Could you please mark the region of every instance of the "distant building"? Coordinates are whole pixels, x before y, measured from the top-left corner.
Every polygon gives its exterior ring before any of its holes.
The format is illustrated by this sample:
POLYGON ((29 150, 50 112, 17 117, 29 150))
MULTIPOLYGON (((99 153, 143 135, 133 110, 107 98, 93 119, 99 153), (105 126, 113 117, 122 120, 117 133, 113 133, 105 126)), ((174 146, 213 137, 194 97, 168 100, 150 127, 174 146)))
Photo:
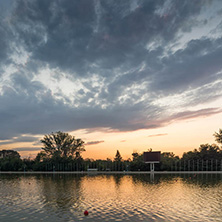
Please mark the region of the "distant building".
POLYGON ((20 156, 18 152, 13 150, 1 150, 0 153, 0 159, 8 157, 15 158, 20 158, 20 156))

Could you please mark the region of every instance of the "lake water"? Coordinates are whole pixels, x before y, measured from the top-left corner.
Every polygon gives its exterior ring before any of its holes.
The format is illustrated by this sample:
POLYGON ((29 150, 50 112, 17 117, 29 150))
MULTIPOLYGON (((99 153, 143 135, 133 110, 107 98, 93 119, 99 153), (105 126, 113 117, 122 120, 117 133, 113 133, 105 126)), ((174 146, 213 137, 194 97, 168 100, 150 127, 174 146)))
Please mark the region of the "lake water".
POLYGON ((91 221, 95 222, 104 221, 204 221, 222 221, 222 174, 194 174, 186 175, 155 174, 154 178, 148 174, 134 175, 86 175, 64 174, 34 175, 0 174, 0 222, 13 221, 51 221, 55 222, 60 221, 91 221), (89 212, 89 216, 84 216, 85 209, 89 212))

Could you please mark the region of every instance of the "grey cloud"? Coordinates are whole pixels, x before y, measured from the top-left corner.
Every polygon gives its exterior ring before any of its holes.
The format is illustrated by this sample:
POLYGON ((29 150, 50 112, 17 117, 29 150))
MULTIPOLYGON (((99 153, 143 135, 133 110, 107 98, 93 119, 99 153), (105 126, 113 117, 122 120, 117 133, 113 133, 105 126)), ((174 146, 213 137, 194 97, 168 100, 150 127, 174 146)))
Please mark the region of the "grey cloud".
MULTIPOLYGON (((71 106, 64 103, 63 100, 59 100, 54 98, 49 90, 25 77, 17 74, 15 78, 11 79, 14 81, 13 89, 8 87, 0 97, 0 117, 1 127, 0 134, 2 139, 18 136, 22 134, 43 134, 60 130, 64 131, 85 128, 93 128, 100 127, 117 129, 121 130, 138 129, 144 122, 143 118, 147 118, 145 113, 143 113, 144 108, 144 104, 140 103, 128 105, 117 105, 107 109, 102 109, 98 106, 94 106, 92 107, 83 105, 77 108, 71 106), (24 89, 20 86, 26 86, 24 89)), ((148 118, 153 119, 158 109, 154 107, 149 109, 153 111, 148 118)))
POLYGON ((179 94, 191 90, 190 94, 184 98, 186 104, 180 108, 189 110, 189 105, 201 104, 205 101, 210 101, 221 96, 221 76, 215 74, 222 69, 221 61, 222 53, 222 38, 212 39, 207 37, 191 41, 182 49, 172 52, 168 46, 173 43, 177 43, 179 32, 189 32, 200 23, 203 25, 203 21, 198 21, 196 17, 200 12, 206 1, 172 1, 168 6, 164 6, 163 1, 156 0, 150 1, 138 1, 138 6, 132 9, 131 2, 127 0, 113 1, 94 1, 90 0, 74 1, 17 0, 8 15, 10 19, 9 27, 5 30, 5 23, 0 21, 0 67, 8 63, 19 66, 18 70, 11 74, 9 84, 3 86, 0 96, 0 138, 5 140, 15 137, 22 139, 21 134, 46 134, 57 130, 68 131, 83 129, 105 128, 110 130, 129 131, 140 129, 156 128, 168 124, 176 120, 186 119, 219 113, 221 111, 215 108, 202 110, 190 111, 175 114, 173 109, 171 115, 167 114, 167 107, 155 105, 155 100, 170 95, 179 94), (34 76, 45 67, 56 68, 53 78, 57 79, 66 76, 73 82, 77 80, 81 81, 85 89, 78 89, 78 93, 68 98, 60 92, 55 94, 41 83, 33 80, 34 76), (9 57, 12 49, 12 42, 30 54, 24 67, 9 57), (95 80, 91 79, 92 75, 100 77, 97 87, 93 85, 95 80), (157 45, 153 48, 148 46, 152 44, 157 45), (126 95, 125 101, 120 99, 126 95), (188 22, 190 26, 188 30, 187 26, 188 22))
POLYGON ((9 35, 8 37, 7 27, 2 20, 1 15, 0 17, 0 78, 2 75, 3 69, 2 65, 8 65, 10 61, 9 55, 10 51, 10 49, 9 45, 7 41, 8 41, 9 35))
POLYGON ((206 117, 221 113, 222 113, 222 109, 220 108, 204 108, 206 109, 194 110, 195 111, 188 110, 181 112, 175 113, 166 117, 167 118, 162 118, 158 120, 153 120, 151 125, 148 121, 144 126, 144 128, 148 128, 146 129, 153 128, 162 127, 170 124, 174 122, 177 122, 183 120, 187 120, 191 119, 198 118, 206 117))
POLYGON ((96 145, 100 143, 104 143, 104 141, 102 140, 100 141, 90 141, 85 144, 86 145, 96 145))
POLYGON ((222 113, 222 109, 220 108, 205 108, 207 109, 202 109, 194 111, 186 111, 177 113, 172 115, 169 119, 169 121, 182 120, 190 119, 200 117, 205 117, 220 113, 222 113))
POLYGON ((33 143, 34 146, 43 144, 40 142, 40 140, 37 141, 33 143))
MULTIPOLYGON (((161 59, 157 59, 162 53, 163 49, 161 49, 157 55, 152 57, 156 59, 155 63, 150 57, 146 57, 146 66, 143 71, 138 71, 140 68, 131 71, 126 74, 121 75, 115 78, 115 80, 108 85, 107 92, 100 95, 112 101, 118 98, 125 87, 130 87, 136 84, 146 84, 148 90, 141 93, 145 94, 148 92, 158 97, 162 92, 165 96, 171 94, 184 92, 184 91, 192 88, 194 89, 216 81, 222 79, 216 74, 222 70, 222 67, 220 59, 222 56, 222 38, 215 39, 203 38, 202 39, 190 41, 183 50, 179 50, 161 59)), ((217 90, 217 97, 222 95, 221 91, 217 90)), ((209 97, 209 93, 201 93, 201 97, 204 95, 209 97)), ((210 94, 214 97, 212 94, 216 93, 215 87, 214 89, 210 94)))
POLYGON ((5 43, 6 39, 5 34, 3 28, 3 26, 2 28, 0 23, 0 48, 1 48, 0 52, 0 56, 1 60, 6 57, 6 52, 5 54, 6 48, 6 41, 5 43))
POLYGON ((0 145, 10 144, 14 143, 25 142, 33 142, 37 140, 38 138, 31 136, 20 136, 20 137, 9 140, 5 140, 7 141, 0 142, 0 145))
MULTIPOLYGON (((184 105, 193 106, 194 106, 197 104, 205 104, 209 102, 211 102, 217 99, 221 98, 222 90, 222 81, 217 81, 210 83, 198 88, 195 92, 187 93, 187 98, 188 98, 184 105)), ((222 75, 218 75, 218 79, 220 79, 222 75)))
MULTIPOLYGON (((95 7, 94 1, 89 0, 77 1, 70 1, 66 0, 60 1, 46 1, 40 0, 30 1, 18 0, 13 14, 12 27, 20 39, 27 51, 31 52, 31 58, 36 59, 48 64, 52 67, 58 67, 64 70, 69 70, 70 73, 84 76, 92 71, 91 64, 95 63, 99 65, 100 69, 112 69, 124 65, 125 69, 139 65, 147 53, 146 47, 147 43, 154 40, 157 36, 164 41, 172 41, 180 27, 191 17, 200 12, 203 3, 198 1, 193 2, 185 1, 182 4, 177 1, 173 1, 168 10, 168 14, 167 20, 161 15, 156 14, 156 10, 163 8, 163 1, 140 1, 138 8, 132 11, 130 5, 132 4, 126 0, 117 2, 115 1, 100 1, 99 7, 95 7), (97 31, 95 33, 95 27, 97 27, 97 31)), ((97 70, 103 76, 106 72, 97 70)))
MULTIPOLYGON (((91 107, 89 106, 85 106, 76 108, 66 104, 61 100, 55 99, 48 90, 41 85, 36 85, 26 78, 24 81, 24 75, 19 78, 17 74, 17 78, 14 79, 14 87, 15 91, 11 89, 5 91, 2 97, 0 95, 0 117, 1 127, 0 131, 1 139, 7 138, 18 137, 22 134, 46 134, 51 132, 60 130, 65 131, 69 131, 79 129, 92 129, 100 127, 123 131, 128 131, 140 129, 156 128, 171 123, 172 121, 197 117, 212 115, 221 112, 221 110, 216 108, 184 112, 172 115, 166 118, 161 118, 166 111, 160 107, 148 106, 144 103, 127 104, 123 105, 117 104, 114 106, 107 109, 102 109, 98 106, 91 107), (30 93, 26 93, 27 88, 22 90, 19 84, 27 81, 30 81, 27 85, 32 88, 30 93), (36 87, 31 87, 32 83, 36 87), (149 110, 148 114, 145 110, 149 110), (36 92, 32 91, 34 88, 36 92)), ((35 139, 31 137, 25 139, 33 140, 35 139)), ((22 141, 22 137, 18 140, 22 141)))
POLYGON ((58 67, 61 69, 70 70, 74 68, 74 72, 80 72, 82 66, 81 74, 84 74, 85 58, 87 55, 87 46, 93 32, 93 23, 95 15, 93 5, 93 1, 89 0, 77 1, 53 1, 55 2, 39 0, 41 1, 27 1, 19 0, 15 9, 14 15, 15 17, 13 26, 19 36, 19 38, 23 40, 26 50, 32 53, 32 58, 47 62, 52 67, 58 67))
POLYGON ((156 137, 169 135, 166 133, 162 133, 164 134, 158 134, 150 135, 147 137, 156 137))
POLYGON ((187 47, 183 50, 179 50, 172 55, 167 58, 163 58, 162 62, 164 63, 163 69, 155 74, 153 81, 151 85, 153 90, 160 90, 164 92, 174 93, 179 91, 183 91, 191 87, 194 88, 203 85, 207 83, 213 82, 219 78, 216 73, 222 70, 222 65, 220 61, 222 54, 222 38, 214 40, 205 38, 205 39, 196 40, 192 40, 188 43, 187 47))
POLYGON ((13 148, 13 150, 18 151, 22 151, 20 152, 25 151, 31 151, 29 152, 34 151, 40 151, 41 149, 41 147, 19 147, 17 148, 13 148))

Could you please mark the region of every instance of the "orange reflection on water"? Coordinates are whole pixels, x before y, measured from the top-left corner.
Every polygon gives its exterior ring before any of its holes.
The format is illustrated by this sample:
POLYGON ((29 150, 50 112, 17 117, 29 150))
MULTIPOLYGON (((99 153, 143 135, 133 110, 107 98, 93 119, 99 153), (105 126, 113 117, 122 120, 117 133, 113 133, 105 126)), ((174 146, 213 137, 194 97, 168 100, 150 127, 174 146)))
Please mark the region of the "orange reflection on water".
POLYGON ((153 175, 146 174, 142 175, 91 175, 56 174, 52 175, 0 175, 0 218, 11 218, 11 221, 29 220, 37 222, 39 217, 46 221, 78 221, 82 220, 87 221, 159 221, 207 221, 211 220, 218 221, 222 218, 222 175, 187 175, 183 174, 179 175, 153 175), (83 213, 86 209, 90 212, 86 218, 83 213))

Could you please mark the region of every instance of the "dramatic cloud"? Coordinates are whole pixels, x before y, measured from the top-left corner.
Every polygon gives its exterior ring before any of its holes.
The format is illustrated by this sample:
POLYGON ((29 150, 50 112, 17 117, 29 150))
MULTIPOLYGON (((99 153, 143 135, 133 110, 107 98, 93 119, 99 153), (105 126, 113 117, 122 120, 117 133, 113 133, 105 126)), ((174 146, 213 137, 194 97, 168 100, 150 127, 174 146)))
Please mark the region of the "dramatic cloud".
MULTIPOLYGON (((212 115, 222 112, 221 107, 208 107, 208 103, 222 97, 222 35, 221 1, 183 1, 171 0, 167 1, 151 0, 132 1, 124 0, 118 1, 110 0, 106 1, 100 0, 57 0, 53 1, 35 0, 2 0, 0 4, 0 96, 0 145, 18 142, 33 142, 37 144, 38 138, 34 135, 40 135, 61 130, 70 131, 81 129, 91 130, 96 129, 115 131, 129 131, 162 127, 175 121, 212 115)), ((96 143, 104 141, 91 141, 96 143)))

